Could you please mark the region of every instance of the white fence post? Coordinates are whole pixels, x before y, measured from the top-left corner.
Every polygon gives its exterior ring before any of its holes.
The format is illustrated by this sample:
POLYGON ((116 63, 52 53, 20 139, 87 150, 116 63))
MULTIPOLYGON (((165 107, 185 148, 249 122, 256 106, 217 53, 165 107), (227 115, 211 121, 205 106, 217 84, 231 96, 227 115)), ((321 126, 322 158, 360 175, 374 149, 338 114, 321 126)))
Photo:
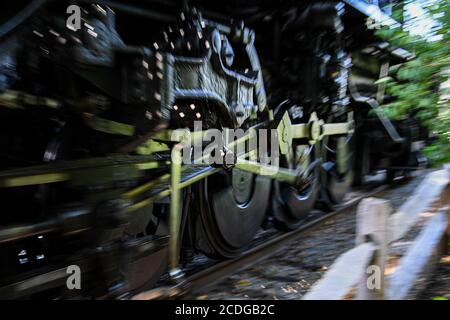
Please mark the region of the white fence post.
POLYGON ((376 250, 372 262, 365 271, 364 275, 359 284, 356 299, 365 300, 377 300, 384 299, 385 285, 384 276, 384 272, 386 260, 388 241, 388 221, 392 210, 388 201, 382 199, 372 198, 367 198, 362 200, 358 207, 357 214, 356 237, 356 246, 367 242, 371 242, 376 246, 376 250))
POLYGON ((375 249, 375 247, 371 242, 362 244, 344 253, 337 258, 324 276, 318 281, 314 285, 308 293, 302 297, 303 300, 339 300, 344 299, 351 290, 356 285, 363 275, 365 270, 372 259, 375 249))

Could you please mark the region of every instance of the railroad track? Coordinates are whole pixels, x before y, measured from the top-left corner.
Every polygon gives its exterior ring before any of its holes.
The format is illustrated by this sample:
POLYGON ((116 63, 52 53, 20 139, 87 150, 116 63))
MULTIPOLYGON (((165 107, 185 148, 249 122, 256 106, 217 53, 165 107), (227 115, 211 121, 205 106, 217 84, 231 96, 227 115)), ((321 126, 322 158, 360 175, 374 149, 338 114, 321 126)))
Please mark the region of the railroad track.
POLYGON ((375 196, 406 180, 407 179, 403 178, 392 183, 379 186, 374 189, 356 197, 339 206, 336 210, 325 214, 314 220, 307 222, 298 229, 269 237, 266 241, 247 250, 240 256, 236 258, 219 262, 211 266, 194 273, 181 280, 177 283, 173 285, 160 287, 133 295, 124 296, 123 299, 144 300, 181 298, 187 294, 193 294, 200 290, 210 287, 228 276, 236 272, 246 268, 260 261, 270 257, 289 244, 303 237, 309 232, 318 228, 325 222, 337 216, 351 211, 365 198, 375 196))

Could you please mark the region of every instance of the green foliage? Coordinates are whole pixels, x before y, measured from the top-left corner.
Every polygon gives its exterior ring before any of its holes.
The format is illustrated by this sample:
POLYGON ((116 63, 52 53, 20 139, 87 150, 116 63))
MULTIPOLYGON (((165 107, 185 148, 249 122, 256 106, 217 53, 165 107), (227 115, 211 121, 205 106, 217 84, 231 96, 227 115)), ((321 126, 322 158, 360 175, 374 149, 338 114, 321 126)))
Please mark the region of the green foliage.
POLYGON ((382 38, 397 46, 407 50, 415 55, 415 58, 400 65, 392 66, 389 71, 389 76, 378 81, 386 84, 387 93, 395 97, 395 100, 382 106, 387 115, 394 119, 399 119, 404 117, 409 110, 416 110, 418 117, 427 128, 437 137, 433 144, 427 147, 425 151, 431 163, 436 165, 450 161, 450 88, 442 88, 442 84, 449 79, 450 71, 450 2, 446 0, 437 0, 427 6, 430 16, 437 22, 431 33, 423 36, 416 36, 400 28, 391 29, 385 28, 376 32, 382 38))

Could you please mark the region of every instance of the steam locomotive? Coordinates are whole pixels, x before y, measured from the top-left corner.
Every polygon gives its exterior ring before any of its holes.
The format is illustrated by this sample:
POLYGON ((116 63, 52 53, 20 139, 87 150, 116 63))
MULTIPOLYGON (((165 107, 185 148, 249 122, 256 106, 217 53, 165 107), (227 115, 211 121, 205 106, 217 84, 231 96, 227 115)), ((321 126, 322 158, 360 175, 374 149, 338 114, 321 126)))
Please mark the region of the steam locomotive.
POLYGON ((371 3, 364 1, 293 1, 289 0, 211 1, 139 0, 131 1, 67 1, 34 0, 1 3, 0 18, 0 204, 3 211, 0 220, 0 297, 9 299, 42 297, 53 298, 111 298, 153 287, 165 274, 168 282, 183 279, 183 267, 201 253, 215 260, 236 257, 248 247, 260 229, 274 226, 281 230, 292 230, 299 227, 315 205, 330 208, 340 204, 352 184, 363 184, 366 176, 378 170, 386 170, 388 179, 427 163, 420 152, 426 133, 412 114, 403 120, 391 121, 383 113, 380 104, 391 99, 377 80, 386 76, 390 67, 412 58, 411 54, 376 37, 375 30, 380 26, 392 27, 398 24, 389 14, 393 1, 371 3), (210 154, 217 158, 232 159, 222 164, 205 162, 205 134, 213 129, 223 132, 240 129, 245 133, 239 137, 227 139, 210 154), (266 163, 260 150, 264 144, 279 163, 266 163), (202 161, 182 162, 182 156, 195 161, 192 143, 201 149, 202 161), (68 285, 70 270, 81 271, 78 284, 68 285), (275 135, 257 135, 265 130, 275 135), (249 143, 257 136, 257 144, 249 143))

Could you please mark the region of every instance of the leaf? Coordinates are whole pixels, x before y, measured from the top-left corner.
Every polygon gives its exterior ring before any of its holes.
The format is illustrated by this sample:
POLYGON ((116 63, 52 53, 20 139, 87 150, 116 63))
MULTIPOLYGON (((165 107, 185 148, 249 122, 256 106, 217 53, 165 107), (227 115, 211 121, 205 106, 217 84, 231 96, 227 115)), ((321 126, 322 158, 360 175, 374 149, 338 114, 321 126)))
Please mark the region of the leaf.
POLYGON ((393 78, 388 76, 389 77, 386 77, 379 79, 373 83, 376 85, 389 82, 393 80, 393 78))
POLYGON ((435 296, 437 297, 433 297, 432 300, 448 300, 448 298, 441 296, 435 296))
POLYGON ((241 280, 239 280, 235 285, 235 287, 241 287, 248 286, 252 285, 252 282, 248 281, 250 280, 243 279, 241 280))

